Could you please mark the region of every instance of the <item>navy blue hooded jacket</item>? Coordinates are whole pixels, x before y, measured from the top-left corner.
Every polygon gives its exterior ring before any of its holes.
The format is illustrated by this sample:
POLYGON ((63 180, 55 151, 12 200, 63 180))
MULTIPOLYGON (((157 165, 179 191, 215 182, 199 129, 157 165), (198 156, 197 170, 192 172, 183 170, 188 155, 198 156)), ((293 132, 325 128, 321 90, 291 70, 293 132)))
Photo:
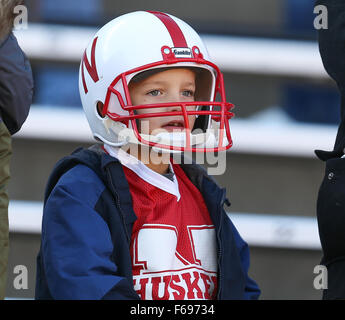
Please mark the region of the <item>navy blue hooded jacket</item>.
MULTIPOLYGON (((91 300, 102 299, 140 299, 133 286, 131 257, 129 248, 133 223, 136 219, 128 184, 120 162, 104 152, 100 146, 96 145, 88 149, 78 149, 71 155, 60 160, 50 176, 46 190, 42 226, 42 235, 40 251, 37 258, 36 299, 87 299, 91 300)), ((225 189, 220 189, 199 165, 180 165, 191 180, 201 191, 216 229, 218 250, 218 299, 257 299, 260 293, 257 284, 248 277, 249 261, 249 252, 247 244, 243 241, 222 206, 229 203, 225 196, 225 189)))

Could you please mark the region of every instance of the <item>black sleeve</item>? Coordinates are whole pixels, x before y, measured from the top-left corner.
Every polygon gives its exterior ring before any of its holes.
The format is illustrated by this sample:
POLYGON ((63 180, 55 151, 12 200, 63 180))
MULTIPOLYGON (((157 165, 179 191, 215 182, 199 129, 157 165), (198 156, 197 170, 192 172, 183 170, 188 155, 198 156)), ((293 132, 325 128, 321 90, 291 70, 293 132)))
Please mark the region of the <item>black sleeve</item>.
POLYGON ((323 5, 327 8, 328 16, 328 29, 319 29, 318 34, 319 48, 323 64, 330 77, 334 79, 339 89, 341 97, 341 102, 340 111, 341 119, 333 151, 328 151, 315 150, 316 154, 321 160, 326 161, 326 169, 324 178, 319 190, 317 205, 317 216, 319 232, 323 253, 323 258, 321 263, 327 267, 328 275, 328 289, 324 290, 323 295, 323 299, 345 299, 345 159, 341 159, 345 145, 345 0, 316 0, 315 5, 323 5))
POLYGON ((328 28, 318 30, 319 48, 322 60, 325 68, 328 73, 337 83, 339 87, 345 87, 345 59, 341 58, 345 56, 345 1, 341 0, 316 0, 315 6, 322 5, 327 8, 328 16, 328 28))
POLYGON ((28 115, 33 95, 33 81, 31 67, 27 58, 19 46, 14 34, 10 34, 8 38, 1 44, 0 49, 0 115, 11 134, 16 133, 21 127, 28 115))
POLYGON ((345 283, 344 285, 345 277, 345 258, 342 260, 340 260, 329 265, 327 269, 328 271, 328 289, 324 290, 323 293, 323 299, 326 300, 341 300, 345 299, 345 283))
POLYGON ((336 82, 340 92, 341 98, 340 119, 340 123, 333 151, 326 151, 316 150, 315 153, 321 160, 325 161, 330 158, 339 157, 343 154, 343 150, 345 146, 345 58, 345 1, 341 0, 315 0, 315 6, 322 5, 327 8, 328 28, 318 30, 319 49, 323 64, 325 69, 332 79, 336 82))

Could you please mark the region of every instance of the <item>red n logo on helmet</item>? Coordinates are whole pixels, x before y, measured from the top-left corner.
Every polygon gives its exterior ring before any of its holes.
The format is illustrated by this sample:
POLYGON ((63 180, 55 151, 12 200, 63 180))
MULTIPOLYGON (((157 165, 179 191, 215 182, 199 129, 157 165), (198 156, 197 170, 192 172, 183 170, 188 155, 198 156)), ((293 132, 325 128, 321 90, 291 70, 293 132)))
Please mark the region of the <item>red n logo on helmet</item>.
POLYGON ((96 37, 93 42, 91 52, 91 66, 90 64, 86 54, 86 49, 83 56, 82 67, 81 65, 82 71, 82 80, 85 93, 85 95, 88 91, 86 84, 84 72, 84 66, 85 66, 90 76, 95 83, 100 80, 97 71, 95 59, 95 53, 96 45, 98 37, 96 37))
POLYGON ((188 47, 186 40, 182 31, 176 22, 167 14, 161 12, 155 11, 146 11, 154 15, 161 20, 162 23, 164 24, 168 31, 171 37, 174 44, 174 47, 188 47))

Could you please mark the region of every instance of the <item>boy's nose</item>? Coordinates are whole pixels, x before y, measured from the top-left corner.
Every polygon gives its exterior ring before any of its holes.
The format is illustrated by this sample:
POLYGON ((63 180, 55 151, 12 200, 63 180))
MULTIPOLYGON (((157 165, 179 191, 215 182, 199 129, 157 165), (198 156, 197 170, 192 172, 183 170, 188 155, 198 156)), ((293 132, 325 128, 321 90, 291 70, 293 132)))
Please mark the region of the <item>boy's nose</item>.
POLYGON ((176 102, 177 104, 173 106, 167 107, 166 106, 166 111, 168 112, 181 111, 182 109, 180 105, 178 105, 178 101, 179 103, 181 99, 178 95, 171 95, 167 100, 166 102, 170 103, 171 102, 176 102))
POLYGON ((181 106, 176 105, 176 106, 167 107, 167 110, 165 111, 170 112, 181 111, 181 109, 182 111, 181 106))

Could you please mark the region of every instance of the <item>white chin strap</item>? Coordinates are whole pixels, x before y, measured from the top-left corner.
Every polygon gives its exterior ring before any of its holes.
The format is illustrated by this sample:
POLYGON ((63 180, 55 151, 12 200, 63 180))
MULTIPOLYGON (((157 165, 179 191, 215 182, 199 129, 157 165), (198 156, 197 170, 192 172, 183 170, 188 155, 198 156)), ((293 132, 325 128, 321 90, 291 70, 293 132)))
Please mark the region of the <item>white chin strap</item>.
MULTIPOLYGON (((186 147, 186 132, 161 132, 155 135, 151 135, 141 134, 141 137, 147 141, 175 147, 186 147)), ((217 146, 217 140, 216 135, 212 131, 214 130, 207 130, 207 133, 190 134, 190 146, 197 148, 213 148, 217 146)), ((134 134, 134 130, 121 125, 110 125, 107 129, 117 136, 119 141, 123 141, 122 145, 129 143, 139 144, 143 145, 147 145, 147 144, 140 142, 134 134)), ((165 149, 166 148, 153 147, 153 150, 157 152, 170 153, 180 153, 181 151, 165 149)), ((223 145, 226 145, 228 139, 224 138, 223 145)))

